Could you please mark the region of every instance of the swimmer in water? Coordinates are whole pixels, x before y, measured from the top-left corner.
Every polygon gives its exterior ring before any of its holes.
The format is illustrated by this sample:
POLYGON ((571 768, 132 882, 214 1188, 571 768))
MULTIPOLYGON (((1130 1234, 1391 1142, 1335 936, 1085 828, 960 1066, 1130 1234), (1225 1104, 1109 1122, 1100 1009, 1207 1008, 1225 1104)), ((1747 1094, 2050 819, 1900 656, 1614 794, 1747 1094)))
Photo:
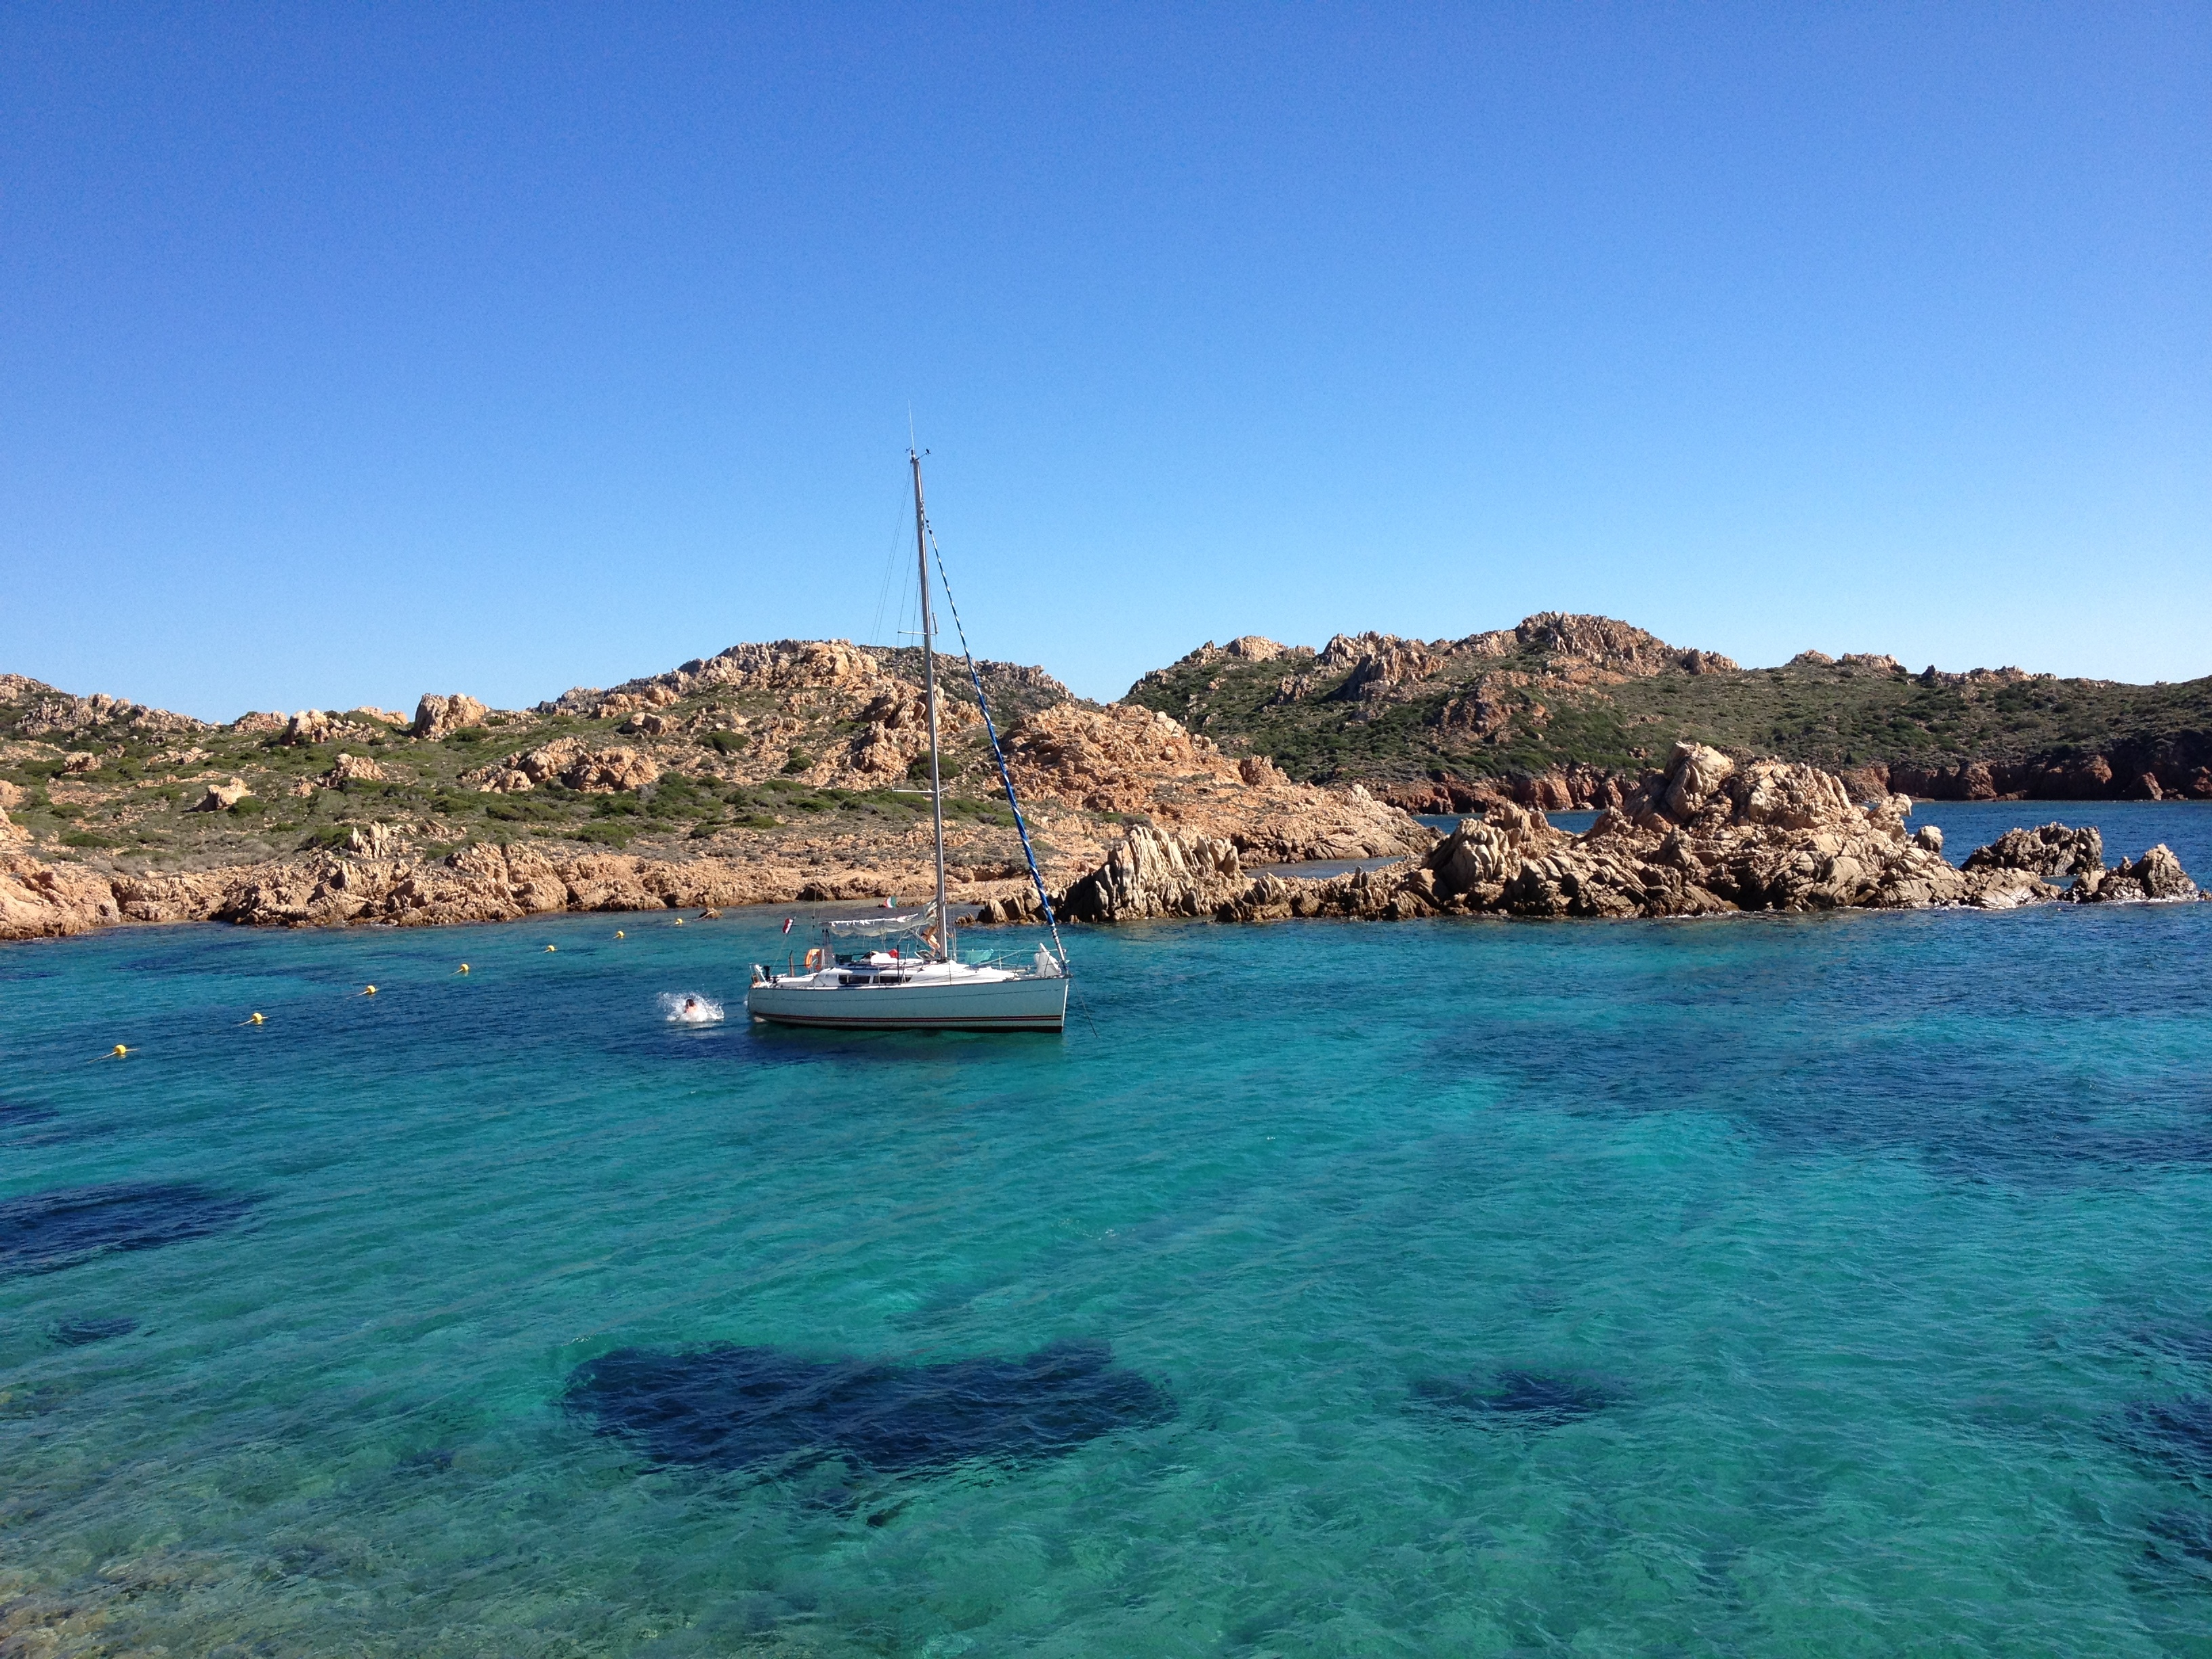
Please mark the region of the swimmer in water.
POLYGON ((696 1014, 699 1006, 696 997, 687 997, 684 1001, 683 1012, 686 1017, 696 1014))

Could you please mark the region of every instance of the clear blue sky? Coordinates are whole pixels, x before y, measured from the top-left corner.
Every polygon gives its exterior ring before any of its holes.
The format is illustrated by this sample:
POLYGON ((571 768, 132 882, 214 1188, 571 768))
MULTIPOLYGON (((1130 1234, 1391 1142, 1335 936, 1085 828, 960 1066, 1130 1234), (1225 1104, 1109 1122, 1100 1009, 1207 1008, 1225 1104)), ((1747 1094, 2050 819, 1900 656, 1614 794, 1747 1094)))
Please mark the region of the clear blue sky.
POLYGON ((980 652, 1044 664, 1097 696, 1205 640, 1251 631, 1316 644, 1337 629, 1456 636, 1541 609, 1596 610, 1759 664, 1811 647, 2147 680, 2212 672, 2212 7, 2129 5, 838 7, 88 6, 10 3, 0 27, 0 668, 227 719, 247 708, 402 704, 434 688, 512 704, 659 669, 744 639, 881 634, 879 594, 901 518, 908 407, 932 455, 932 505, 980 652))

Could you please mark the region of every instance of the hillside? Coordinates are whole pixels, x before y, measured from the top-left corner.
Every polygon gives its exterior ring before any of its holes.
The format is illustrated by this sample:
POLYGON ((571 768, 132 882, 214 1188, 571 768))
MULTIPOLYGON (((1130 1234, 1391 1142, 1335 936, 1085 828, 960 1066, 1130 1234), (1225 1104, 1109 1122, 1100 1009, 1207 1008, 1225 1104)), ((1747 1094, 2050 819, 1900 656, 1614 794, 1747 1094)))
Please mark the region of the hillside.
POLYGON ((1601 800, 1686 738, 1742 756, 1770 755, 1849 773, 1870 794, 1894 790, 1939 798, 2212 795, 2212 677, 2173 685, 2140 686, 2030 674, 2015 668, 1914 673, 1890 657, 1803 653, 1780 667, 1746 670, 1717 653, 1672 646, 1642 629, 1604 617, 1545 613, 1506 629, 1454 640, 1420 641, 1382 635, 1338 635, 1319 652, 1246 635, 1221 648, 1210 643, 1136 683, 1127 700, 1171 714, 1231 751, 1266 756, 1295 778, 1363 782, 1407 805, 1443 811, 1488 793, 1510 793, 1557 805, 1601 800))
MULTIPOLYGON (((927 724, 918 651, 869 651, 841 641, 748 644, 609 690, 578 688, 525 710, 495 710, 465 695, 425 695, 411 717, 378 708, 251 714, 216 725, 106 696, 79 696, 20 676, 0 676, 0 938, 65 931, 118 920, 473 921, 538 910, 912 895, 925 890, 930 856, 927 724)), ((1424 849, 1433 837, 1401 812, 1364 794, 1294 782, 1261 760, 1233 757, 1151 711, 1088 704, 1039 668, 988 662, 978 666, 1030 811, 1037 855, 1055 880, 1091 867, 1133 820, 1225 837, 1258 860, 1367 857, 1424 849)), ((940 658, 950 876, 963 897, 986 898, 1028 875, 963 661, 940 658)))

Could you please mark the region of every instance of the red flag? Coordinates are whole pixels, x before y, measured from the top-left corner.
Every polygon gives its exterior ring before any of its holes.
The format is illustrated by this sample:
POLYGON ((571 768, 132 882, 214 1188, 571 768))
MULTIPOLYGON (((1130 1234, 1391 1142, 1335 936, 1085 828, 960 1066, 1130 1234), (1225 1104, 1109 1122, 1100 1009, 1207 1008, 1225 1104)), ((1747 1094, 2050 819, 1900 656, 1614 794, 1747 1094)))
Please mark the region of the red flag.
POLYGON ((787 918, 782 928, 782 933, 787 935, 791 932, 795 918, 787 918))

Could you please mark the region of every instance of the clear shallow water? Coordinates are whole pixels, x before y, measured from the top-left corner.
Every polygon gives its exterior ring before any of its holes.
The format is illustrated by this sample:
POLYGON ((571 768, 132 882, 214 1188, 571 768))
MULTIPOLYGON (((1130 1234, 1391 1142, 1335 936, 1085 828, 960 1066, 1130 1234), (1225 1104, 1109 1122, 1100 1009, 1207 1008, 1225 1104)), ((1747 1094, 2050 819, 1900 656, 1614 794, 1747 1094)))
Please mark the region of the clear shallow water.
POLYGON ((738 1018, 748 958, 780 953, 779 914, 685 927, 634 915, 412 933, 147 929, 0 952, 0 1572, 36 1616, 112 1647, 286 1654, 2212 1654, 2212 905, 1651 923, 1187 926, 1075 935, 1079 984, 1097 1022, 1058 1040, 776 1034, 738 1018), (758 1460, 623 1429, 620 1392, 575 1395, 580 1379, 721 1343, 713 1377, 807 1376, 864 1358, 799 1414, 849 1455, 758 1460), (953 1423, 954 1464, 904 1454, 953 1376, 982 1405, 953 1423), (722 1025, 669 1023, 663 992, 726 1000, 722 1025), (27 1199, 91 1188, 112 1200, 60 1224, 27 1199))

